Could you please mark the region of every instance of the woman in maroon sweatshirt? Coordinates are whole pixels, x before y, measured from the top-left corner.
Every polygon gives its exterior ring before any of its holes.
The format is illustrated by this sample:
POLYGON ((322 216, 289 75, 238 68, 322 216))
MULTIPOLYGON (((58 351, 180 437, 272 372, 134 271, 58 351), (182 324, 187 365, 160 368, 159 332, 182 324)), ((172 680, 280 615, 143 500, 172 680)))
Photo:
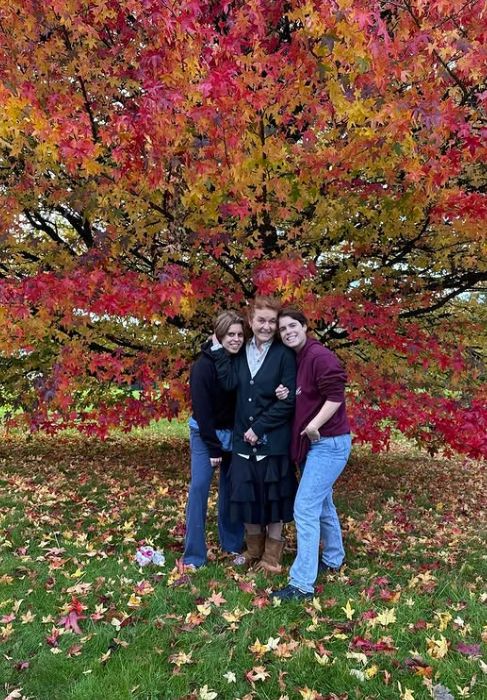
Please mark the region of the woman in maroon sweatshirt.
POLYGON ((287 307, 279 311, 278 326, 283 344, 295 351, 297 360, 296 403, 292 429, 291 448, 291 459, 301 467, 302 474, 294 506, 294 516, 297 533, 297 554, 289 575, 289 585, 273 593, 273 597, 285 600, 307 598, 313 595, 318 569, 336 571, 342 564, 345 556, 339 520, 333 500, 333 485, 347 463, 351 447, 350 428, 346 412, 345 397, 346 374, 337 356, 318 341, 307 336, 307 319, 298 309, 287 307), (319 561, 319 539, 325 540, 321 563, 319 561))

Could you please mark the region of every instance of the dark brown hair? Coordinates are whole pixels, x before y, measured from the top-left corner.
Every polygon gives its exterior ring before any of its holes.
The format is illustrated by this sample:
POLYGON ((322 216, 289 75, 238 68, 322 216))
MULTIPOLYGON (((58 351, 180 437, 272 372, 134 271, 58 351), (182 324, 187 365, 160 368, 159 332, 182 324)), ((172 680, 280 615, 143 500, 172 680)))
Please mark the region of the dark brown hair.
POLYGON ((302 325, 306 325, 308 328, 308 321, 305 315, 296 307, 289 306, 287 307, 283 307, 279 310, 278 317, 278 321, 282 316, 287 316, 297 321, 302 325))

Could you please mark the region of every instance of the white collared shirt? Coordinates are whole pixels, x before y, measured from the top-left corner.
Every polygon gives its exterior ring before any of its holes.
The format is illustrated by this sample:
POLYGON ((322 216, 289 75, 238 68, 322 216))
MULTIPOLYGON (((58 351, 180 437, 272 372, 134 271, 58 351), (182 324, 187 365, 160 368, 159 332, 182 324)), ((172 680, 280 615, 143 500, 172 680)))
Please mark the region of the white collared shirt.
POLYGON ((254 377, 262 365, 269 349, 273 341, 272 339, 262 344, 259 350, 255 341, 255 337, 254 337, 246 344, 246 356, 249 369, 252 378, 254 377))

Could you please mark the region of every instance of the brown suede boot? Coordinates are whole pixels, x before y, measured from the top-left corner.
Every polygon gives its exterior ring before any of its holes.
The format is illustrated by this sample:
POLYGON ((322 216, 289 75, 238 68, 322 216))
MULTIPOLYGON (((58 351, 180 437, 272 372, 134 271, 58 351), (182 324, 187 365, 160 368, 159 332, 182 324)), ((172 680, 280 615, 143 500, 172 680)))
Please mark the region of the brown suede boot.
POLYGON ((264 552, 261 559, 255 567, 255 571, 261 571, 274 574, 281 573, 282 569, 281 562, 285 541, 284 539, 277 540, 269 537, 266 537, 264 552))
POLYGON ((250 567, 261 559, 264 551, 266 536, 264 532, 254 534, 246 534, 245 538, 246 542, 246 548, 240 556, 243 558, 242 564, 248 567, 250 567))

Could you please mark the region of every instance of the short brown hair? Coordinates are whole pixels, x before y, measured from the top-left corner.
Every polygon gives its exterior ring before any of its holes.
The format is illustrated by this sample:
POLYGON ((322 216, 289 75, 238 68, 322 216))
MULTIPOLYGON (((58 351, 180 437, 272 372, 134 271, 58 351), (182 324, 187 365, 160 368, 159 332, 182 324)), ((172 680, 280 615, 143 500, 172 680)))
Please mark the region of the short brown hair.
POLYGON ((253 316, 257 309, 269 309, 273 310, 277 312, 281 309, 281 303, 279 299, 272 296, 256 295, 249 305, 248 312, 249 321, 253 316))
POLYGON ((278 321, 282 316, 287 316, 297 321, 302 325, 309 326, 308 321, 305 315, 296 307, 289 306, 287 307, 283 307, 279 310, 278 317, 278 321))
POLYGON ((220 313, 215 320, 214 325, 214 332, 218 340, 221 341, 227 333, 231 325, 238 323, 242 325, 242 329, 244 329, 244 318, 239 313, 234 310, 225 310, 220 313))

